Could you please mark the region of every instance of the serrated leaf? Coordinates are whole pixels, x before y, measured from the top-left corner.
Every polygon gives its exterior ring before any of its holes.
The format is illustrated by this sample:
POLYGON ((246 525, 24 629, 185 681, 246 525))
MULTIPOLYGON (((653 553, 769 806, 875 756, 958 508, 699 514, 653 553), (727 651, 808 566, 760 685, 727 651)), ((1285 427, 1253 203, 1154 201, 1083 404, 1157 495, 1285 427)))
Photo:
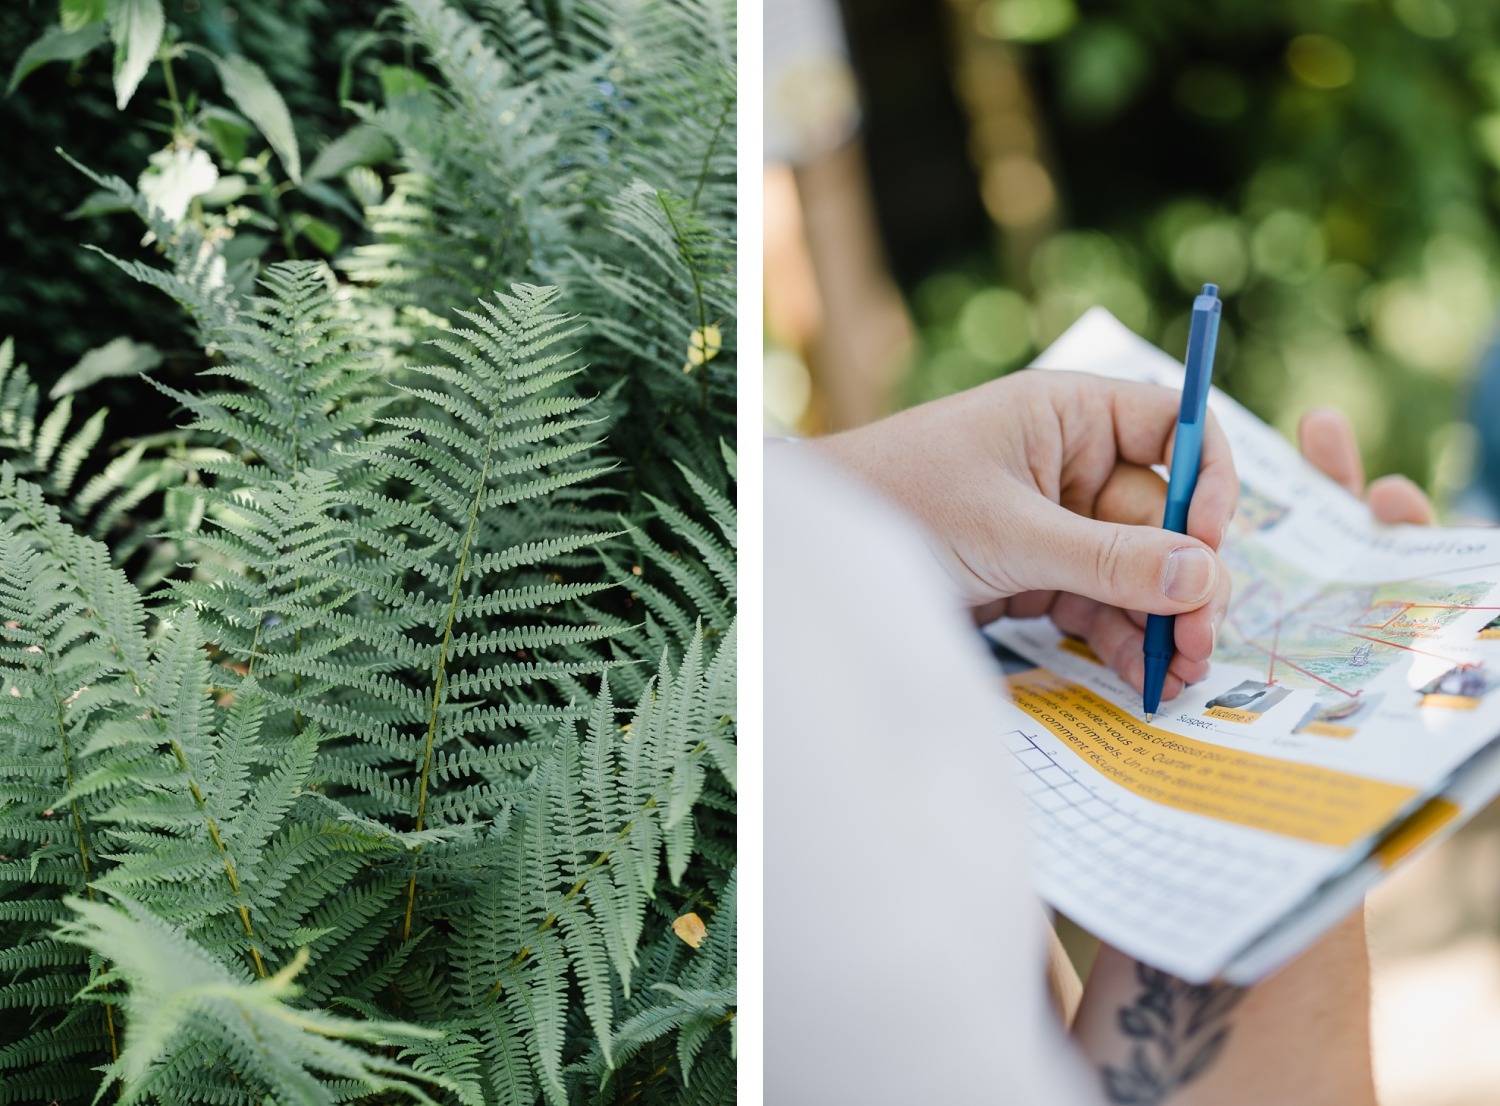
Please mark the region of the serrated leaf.
POLYGON ((372 124, 360 123, 335 139, 322 149, 307 170, 305 180, 314 181, 336 177, 357 166, 365 166, 389 160, 395 152, 387 136, 372 124))
POLYGON ((76 207, 63 217, 69 220, 95 216, 120 213, 131 210, 130 205, 113 192, 106 190, 95 190, 76 207))
POLYGON ((54 400, 79 391, 103 378, 138 375, 156 368, 163 359, 160 351, 153 345, 135 342, 130 338, 122 336, 88 352, 56 382, 48 396, 54 400))
POLYGON ((107 33, 103 24, 95 24, 68 31, 62 27, 52 27, 22 52, 13 70, 7 89, 7 95, 11 94, 26 76, 48 62, 77 60, 90 52, 106 41, 107 33))
POLYGON ((105 0, 60 0, 60 23, 64 31, 74 31, 89 25, 102 22, 105 17, 106 5, 105 0))
POLYGON ((197 118, 208 134, 210 140, 218 152, 224 165, 237 165, 245 156, 247 137, 256 130, 251 123, 238 113, 222 107, 211 105, 200 111, 197 118))
POLYGON ((160 0, 109 0, 106 12, 110 35, 115 44, 114 84, 118 109, 122 110, 127 106, 156 55, 165 29, 165 18, 160 0))
POLYGON ((261 132, 277 155, 291 180, 296 184, 302 180, 300 154, 291 118, 284 100, 261 68, 241 55, 228 58, 214 58, 225 91, 238 108, 261 132))

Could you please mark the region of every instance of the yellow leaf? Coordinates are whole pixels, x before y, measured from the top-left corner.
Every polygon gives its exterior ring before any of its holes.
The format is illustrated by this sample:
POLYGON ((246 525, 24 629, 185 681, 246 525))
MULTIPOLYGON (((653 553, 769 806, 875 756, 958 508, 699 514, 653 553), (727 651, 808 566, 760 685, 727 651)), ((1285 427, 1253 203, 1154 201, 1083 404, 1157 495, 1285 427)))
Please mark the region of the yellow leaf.
POLYGON ((706 926, 697 914, 690 912, 675 919, 671 927, 674 933, 681 939, 695 949, 700 947, 707 934, 706 926))
POLYGON ((687 356, 690 365, 700 365, 716 356, 722 348, 722 335, 719 327, 712 324, 704 328, 696 329, 691 332, 687 356))

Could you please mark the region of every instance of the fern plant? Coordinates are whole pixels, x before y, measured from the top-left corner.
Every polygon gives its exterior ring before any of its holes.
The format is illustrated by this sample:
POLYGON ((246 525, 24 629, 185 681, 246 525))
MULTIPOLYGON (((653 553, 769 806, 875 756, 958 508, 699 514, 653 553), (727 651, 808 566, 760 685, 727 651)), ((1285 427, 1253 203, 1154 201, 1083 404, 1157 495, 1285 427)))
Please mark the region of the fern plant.
POLYGON ((205 353, 196 379, 157 386, 183 417, 172 435, 118 445, 106 414, 75 427, 68 400, 47 411, 24 370, 0 349, 0 1038, 0 1102, 307 1103, 404 1100, 467 1104, 732 1101, 734 1094, 735 930, 735 536, 733 426, 733 30, 728 6, 600 0, 559 10, 515 0, 458 7, 413 0, 397 8, 414 53, 413 78, 361 120, 395 151, 390 194, 368 168, 351 172, 350 191, 369 205, 369 236, 337 266, 292 260, 263 266, 250 292, 228 278, 224 224, 190 210, 174 219, 115 177, 89 175, 145 221, 157 258, 117 258, 120 270, 178 301, 205 353), (116 459, 78 488, 82 461, 108 447, 116 459))

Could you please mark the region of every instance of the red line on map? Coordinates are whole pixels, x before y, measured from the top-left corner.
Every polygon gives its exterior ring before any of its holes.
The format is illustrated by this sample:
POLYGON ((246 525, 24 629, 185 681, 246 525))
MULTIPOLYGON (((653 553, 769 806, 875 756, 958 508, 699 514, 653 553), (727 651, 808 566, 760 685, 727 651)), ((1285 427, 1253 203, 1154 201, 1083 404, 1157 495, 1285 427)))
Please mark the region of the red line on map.
POLYGON ((1349 697, 1357 697, 1362 693, 1357 691, 1351 692, 1298 665, 1251 639, 1242 629, 1231 614, 1228 620, 1236 631, 1247 644, 1271 655, 1273 662, 1278 659, 1285 665, 1324 685, 1329 687, 1349 697))
MULTIPOLYGON (((1354 623, 1356 627, 1367 629, 1383 629, 1402 618, 1413 605, 1409 603, 1401 603, 1398 610, 1384 621, 1379 623, 1368 622, 1354 623)), ((1373 611, 1392 606, 1394 604, 1386 603, 1369 608, 1373 611)))
POLYGON ((1337 627, 1326 624, 1315 624, 1322 628, 1388 646, 1436 658, 1458 667, 1467 668, 1479 667, 1474 664, 1443 655, 1356 632, 1350 629, 1337 627))

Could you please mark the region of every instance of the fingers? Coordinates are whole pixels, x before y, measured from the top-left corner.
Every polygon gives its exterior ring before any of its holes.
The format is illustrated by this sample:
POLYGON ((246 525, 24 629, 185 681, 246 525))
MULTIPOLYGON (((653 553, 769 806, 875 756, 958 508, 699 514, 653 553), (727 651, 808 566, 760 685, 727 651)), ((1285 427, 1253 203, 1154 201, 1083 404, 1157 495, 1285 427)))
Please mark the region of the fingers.
MULTIPOLYGON (((1175 434, 1181 396, 1176 390, 1150 385, 1090 378, 1087 387, 1103 390, 1110 400, 1119 458, 1134 465, 1148 466, 1169 461, 1169 445, 1175 434)), ((1240 487, 1227 438, 1210 410, 1204 429, 1201 464, 1187 523, 1188 533, 1213 548, 1218 547, 1233 515, 1240 487)))
POLYGON ((1013 599, 1001 598, 984 603, 972 608, 970 612, 975 626, 984 627, 1008 614, 1012 614, 1016 617, 1034 617, 1022 613, 1012 607, 1013 599))
POLYGON ((1304 456, 1320 470, 1357 497, 1364 493, 1364 471, 1352 425, 1342 413, 1334 409, 1320 408, 1307 412, 1301 419, 1298 429, 1299 444, 1304 456))
POLYGON ((1056 590, 1089 597, 1111 606, 1160 614, 1181 614, 1201 607, 1215 592, 1224 573, 1214 552, 1196 539, 1147 526, 1133 526, 1088 519, 1039 497, 1023 524, 1027 531, 1015 545, 1013 575, 1021 590, 1056 590))
POLYGON ((1183 672, 1188 680, 1195 680, 1207 675, 1208 661, 1218 644, 1231 599, 1231 583, 1228 572, 1221 572, 1218 583, 1209 601, 1196 610, 1177 616, 1174 626, 1174 637, 1178 656, 1173 663, 1176 669, 1178 659, 1183 662, 1183 672), (1197 675, 1186 675, 1190 670, 1197 675), (1201 669, 1192 667, 1201 664, 1201 669))
POLYGON ((1323 472, 1356 496, 1364 496, 1378 521, 1389 524, 1432 525, 1436 520, 1435 512, 1425 493, 1412 481, 1401 475, 1386 476, 1374 481, 1366 494, 1363 467, 1352 425, 1342 413, 1332 408, 1310 410, 1300 421, 1298 430, 1299 444, 1305 457, 1323 472))
POLYGON ((1166 482, 1151 469, 1126 463, 1120 463, 1100 490, 1094 505, 1094 516, 1102 520, 1136 526, 1161 526, 1163 522, 1167 488, 1166 482))
POLYGON ((1366 498, 1377 520, 1383 523, 1394 524, 1433 525, 1436 520, 1435 512, 1430 501, 1423 491, 1411 480, 1402 475, 1390 475, 1378 479, 1371 484, 1366 498))
MULTIPOLYGON (((1052 615, 1054 623, 1062 630, 1086 641, 1095 654, 1137 692, 1142 691, 1144 678, 1144 631, 1124 611, 1075 596, 1058 596, 1052 615)), ((1208 657, 1190 658, 1179 652, 1173 659, 1163 689, 1163 701, 1172 700, 1189 684, 1205 678, 1209 670, 1208 657)))

